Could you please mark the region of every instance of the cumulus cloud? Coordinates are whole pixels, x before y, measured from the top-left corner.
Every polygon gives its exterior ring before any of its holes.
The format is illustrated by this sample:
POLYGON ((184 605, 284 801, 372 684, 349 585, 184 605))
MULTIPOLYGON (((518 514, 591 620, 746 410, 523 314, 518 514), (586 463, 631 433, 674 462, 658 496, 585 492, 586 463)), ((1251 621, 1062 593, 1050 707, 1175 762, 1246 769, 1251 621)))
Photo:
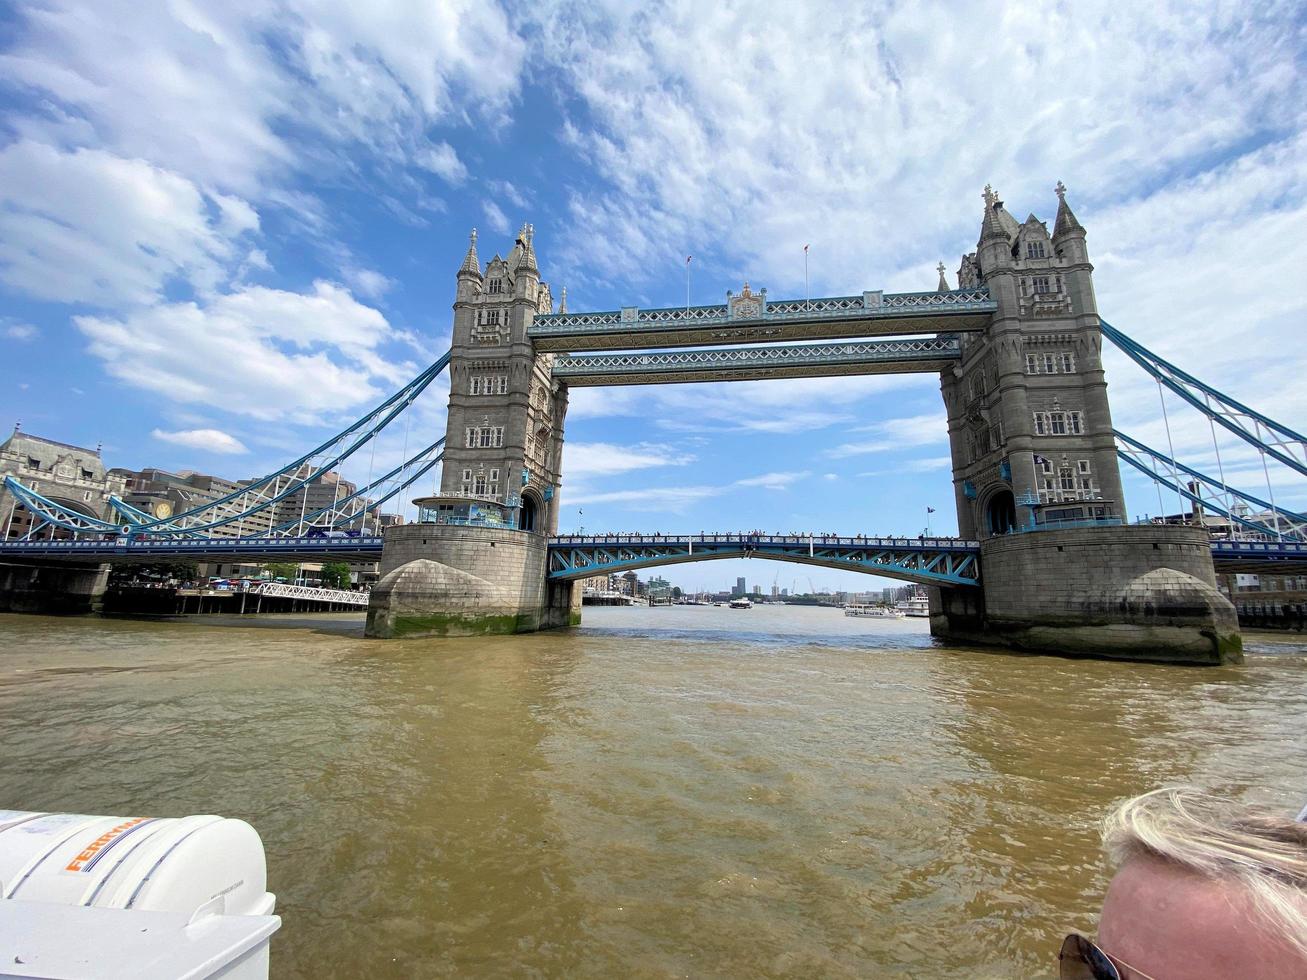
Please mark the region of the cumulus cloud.
POLYGON ((15 290, 46 300, 108 306, 150 303, 173 281, 182 279, 201 290, 211 289, 224 278, 224 266, 236 256, 239 237, 258 227, 258 217, 247 203, 231 196, 207 194, 189 180, 140 160, 125 159, 101 150, 83 149, 67 152, 23 139, 0 150, 0 280, 15 290))
POLYGON ((248 448, 238 439, 220 430, 206 428, 171 432, 158 429, 154 429, 151 434, 153 438, 170 443, 217 454, 244 454, 249 452, 248 448))
POLYGON ((107 372, 123 381, 183 403, 202 404, 257 418, 320 422, 377 397, 417 372, 413 363, 392 363, 377 350, 394 336, 383 314, 354 300, 348 289, 321 281, 307 294, 250 286, 205 302, 163 303, 121 317, 77 316, 74 323, 89 340, 89 351, 104 362, 107 372))

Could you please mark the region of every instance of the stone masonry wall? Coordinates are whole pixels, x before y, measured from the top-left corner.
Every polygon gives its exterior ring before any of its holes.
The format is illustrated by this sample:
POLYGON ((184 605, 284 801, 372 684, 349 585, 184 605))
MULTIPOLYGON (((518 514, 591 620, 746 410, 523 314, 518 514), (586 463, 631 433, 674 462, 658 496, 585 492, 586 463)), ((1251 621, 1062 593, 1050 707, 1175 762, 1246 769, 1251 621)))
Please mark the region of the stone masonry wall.
POLYGON ((543 535, 506 529, 419 524, 387 528, 380 571, 382 577, 372 592, 366 635, 379 637, 524 632, 579 624, 580 617, 579 594, 572 583, 549 583, 546 578, 547 538, 543 535))
POLYGON ((1216 589, 1208 536, 1201 528, 1124 526, 1076 528, 999 536, 981 541, 982 596, 979 601, 959 602, 959 597, 941 592, 932 603, 932 633, 944 639, 1006 646, 1018 649, 1126 659, 1208 664, 1240 661, 1241 645, 1234 609, 1216 589))

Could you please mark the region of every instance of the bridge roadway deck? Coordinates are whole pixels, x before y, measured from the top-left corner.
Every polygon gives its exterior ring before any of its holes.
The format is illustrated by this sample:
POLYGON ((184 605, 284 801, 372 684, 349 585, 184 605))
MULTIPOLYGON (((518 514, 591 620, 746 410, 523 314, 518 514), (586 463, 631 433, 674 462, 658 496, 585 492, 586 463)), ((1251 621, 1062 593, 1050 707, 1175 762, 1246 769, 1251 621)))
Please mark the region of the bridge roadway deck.
POLYGON ((658 384, 711 381, 729 381, 888 373, 939 372, 960 360, 961 341, 954 337, 932 337, 836 344, 799 344, 606 354, 559 355, 554 361, 552 375, 571 386, 658 384))
MULTIPOLYGON (((550 540, 550 575, 565 580, 619 570, 725 557, 766 557, 886 575, 873 556, 880 551, 888 562, 897 554, 906 563, 899 572, 934 573, 957 576, 946 584, 977 584, 979 561, 963 566, 964 557, 979 555, 979 541, 942 537, 911 538, 780 535, 734 533, 689 535, 559 535, 550 540)), ((152 560, 265 561, 379 561, 383 544, 382 536, 336 538, 295 537, 183 539, 0 541, 0 561, 38 560, 84 564, 97 563, 122 564, 152 560)), ((1307 574, 1307 543, 1285 542, 1213 541, 1211 547, 1217 570, 1222 573, 1307 574)))
POLYGON ((985 288, 944 292, 887 294, 877 291, 855 296, 769 302, 760 296, 756 315, 733 315, 730 304, 669 309, 626 309, 608 312, 543 314, 535 316, 527 334, 537 350, 548 352, 607 351, 711 345, 753 344, 898 335, 952 333, 983 330, 998 307, 985 288))

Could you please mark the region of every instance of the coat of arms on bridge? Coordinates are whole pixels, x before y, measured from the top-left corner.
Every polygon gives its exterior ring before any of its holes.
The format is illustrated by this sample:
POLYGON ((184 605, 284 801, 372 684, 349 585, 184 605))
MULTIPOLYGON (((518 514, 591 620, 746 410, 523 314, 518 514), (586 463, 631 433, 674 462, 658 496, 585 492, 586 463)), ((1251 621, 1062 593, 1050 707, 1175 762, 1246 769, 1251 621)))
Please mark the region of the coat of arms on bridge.
POLYGON ((730 319, 751 319, 760 317, 766 310, 766 288, 762 289, 759 293, 753 293, 747 280, 743 286, 741 293, 737 296, 731 292, 727 292, 727 303, 730 319))

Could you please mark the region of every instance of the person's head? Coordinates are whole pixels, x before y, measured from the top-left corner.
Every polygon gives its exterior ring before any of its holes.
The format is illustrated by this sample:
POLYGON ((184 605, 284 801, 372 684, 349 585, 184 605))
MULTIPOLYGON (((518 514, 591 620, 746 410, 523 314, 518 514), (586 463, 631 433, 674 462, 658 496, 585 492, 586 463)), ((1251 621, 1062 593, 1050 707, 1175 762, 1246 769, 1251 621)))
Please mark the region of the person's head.
POLYGON ((1117 869, 1103 905, 1096 951, 1075 936, 1064 945, 1063 976, 1072 980, 1110 978, 1114 967, 1122 980, 1150 977, 1154 980, 1286 980, 1307 978, 1307 826, 1288 817, 1186 789, 1163 789, 1132 799, 1119 806, 1103 823, 1104 847, 1117 869), (1106 954, 1110 967, 1095 954, 1106 954))

